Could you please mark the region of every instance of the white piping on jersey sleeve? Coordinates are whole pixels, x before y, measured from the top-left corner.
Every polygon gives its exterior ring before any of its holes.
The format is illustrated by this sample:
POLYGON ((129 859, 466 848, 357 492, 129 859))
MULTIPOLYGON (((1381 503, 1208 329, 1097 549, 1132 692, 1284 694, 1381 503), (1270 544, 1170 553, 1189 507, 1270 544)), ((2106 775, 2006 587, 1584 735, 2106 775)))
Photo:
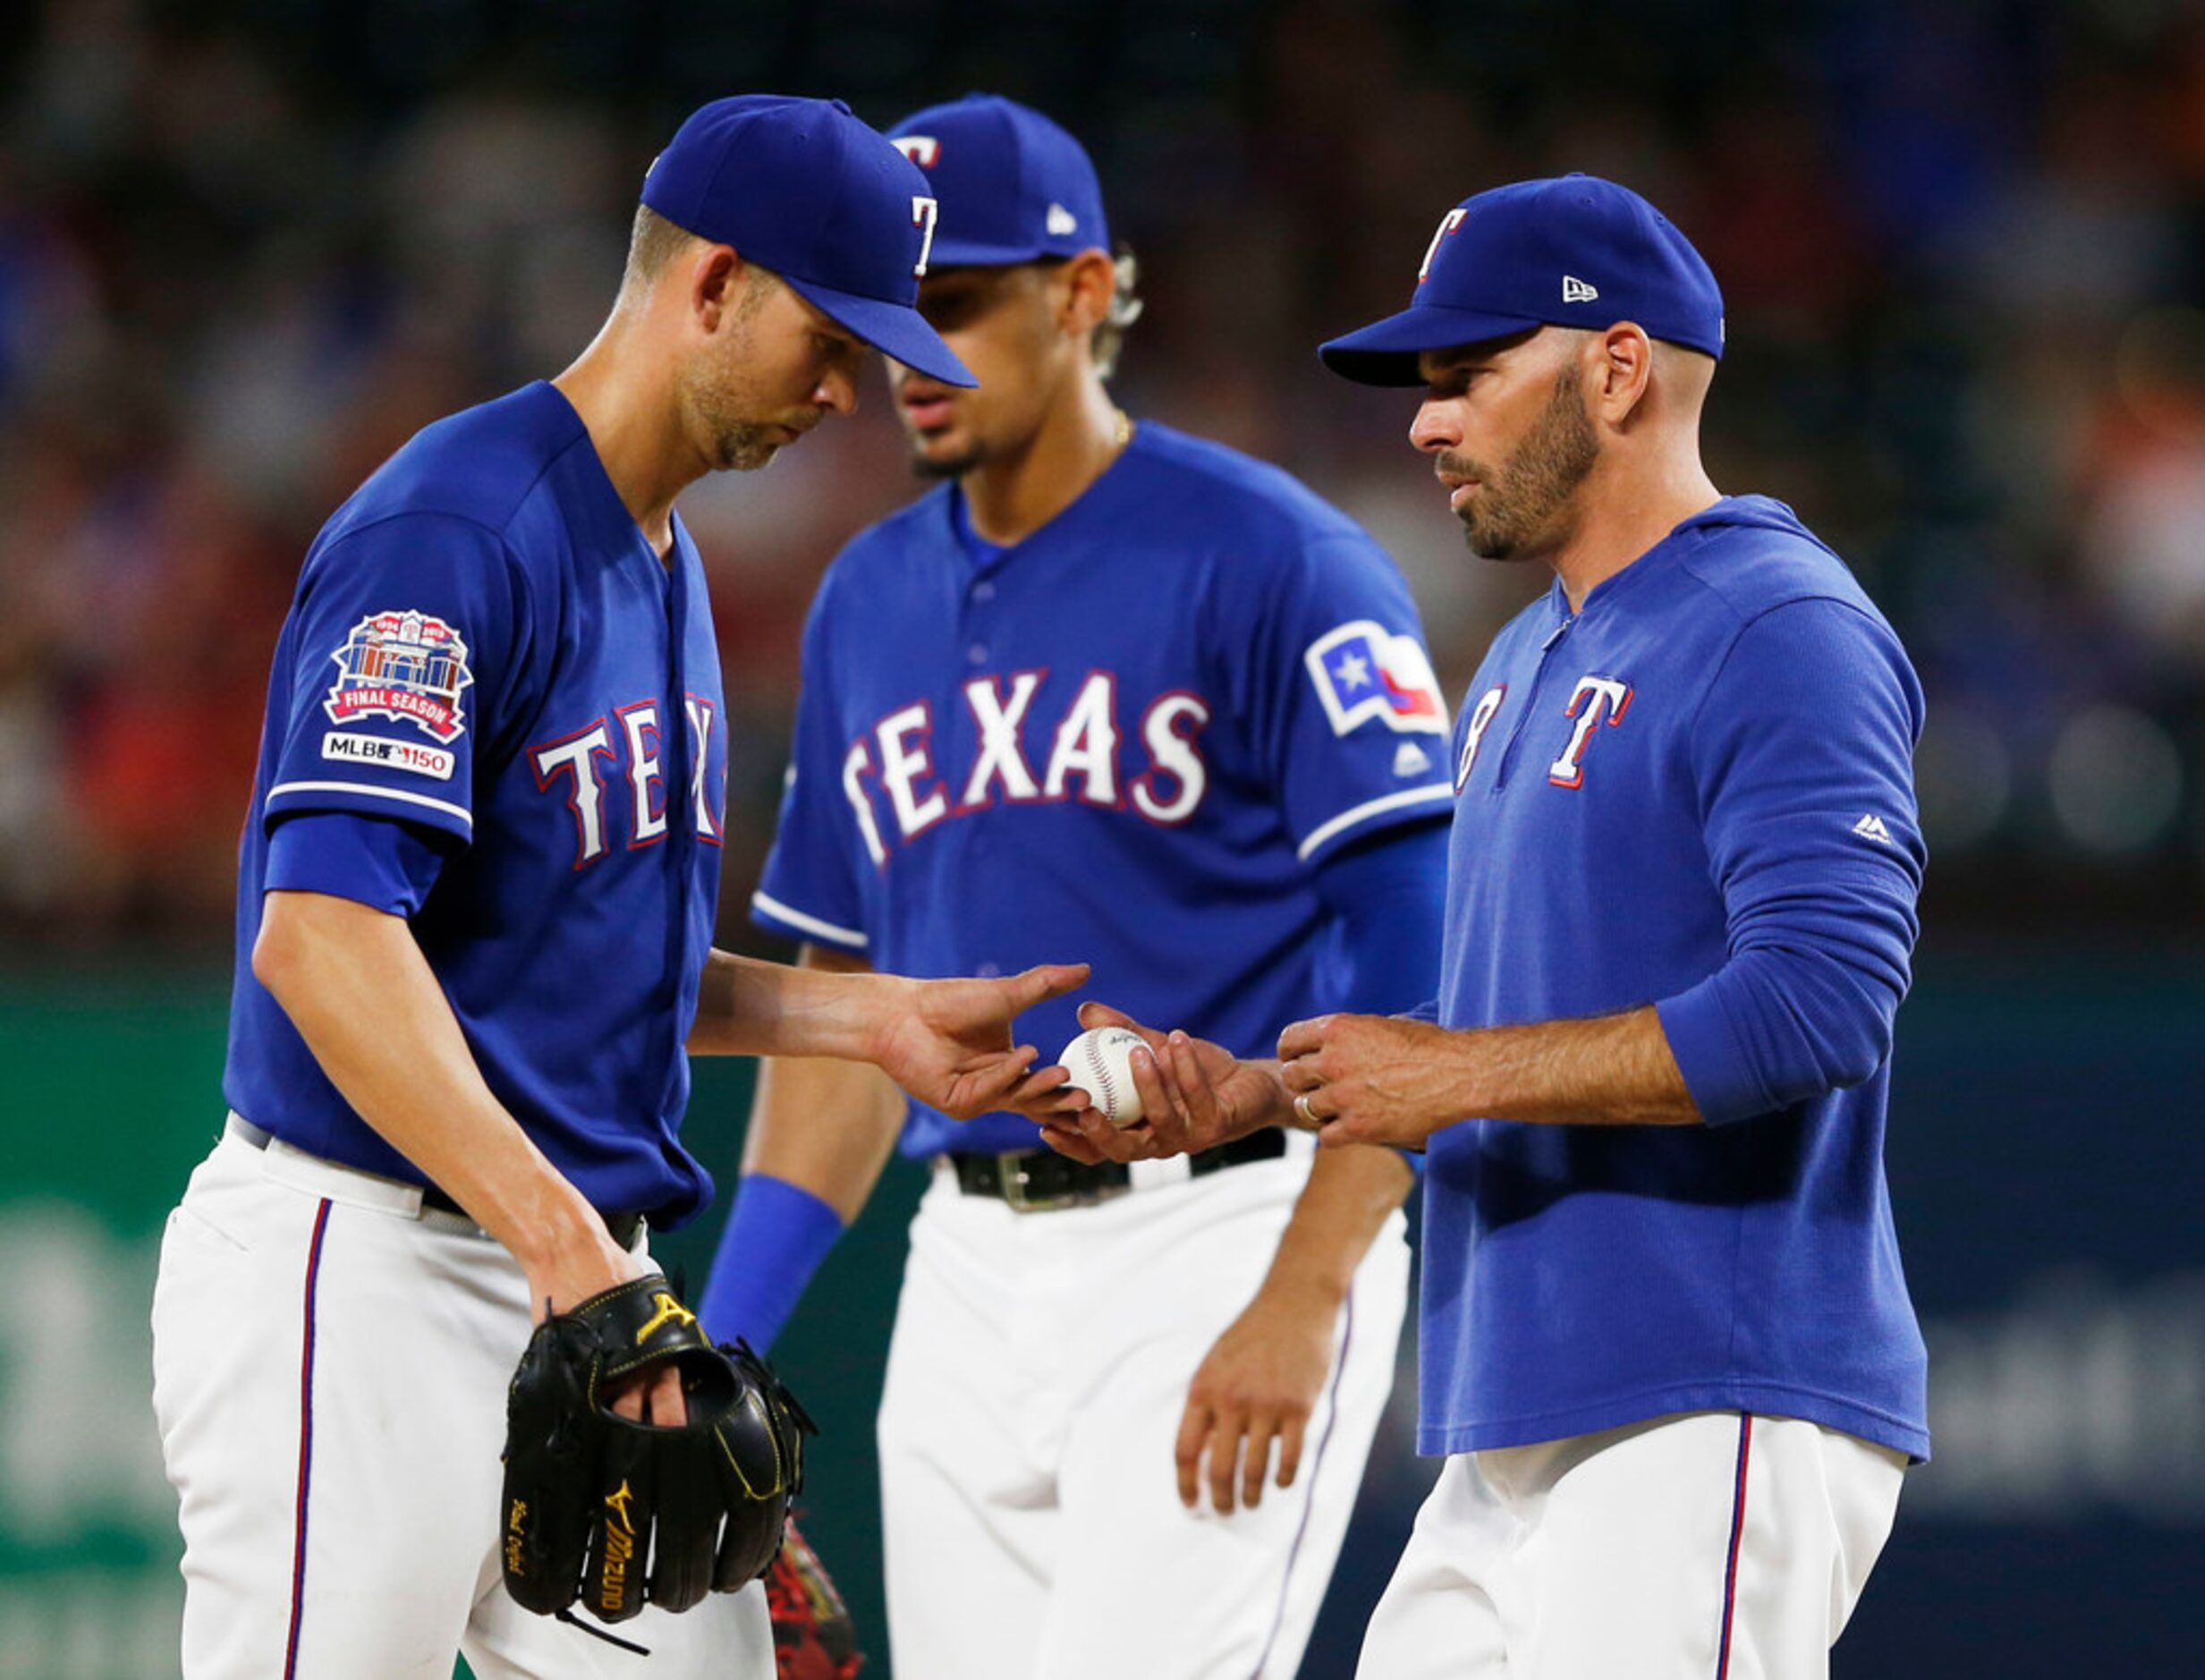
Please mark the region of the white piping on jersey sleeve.
POLYGON ((869 944, 869 937, 863 931, 844 929, 815 918, 783 904, 761 891, 754 892, 751 901, 753 908, 777 921, 813 937, 849 949, 864 950, 869 944))
POLYGON ((472 829, 472 814, 462 806, 414 793, 370 785, 332 781, 286 782, 271 788, 263 804, 269 803, 286 794, 315 793, 343 793, 385 799, 432 809, 457 818, 472 829))
POLYGON ((1438 783, 1391 793, 1354 807, 1330 819, 1308 836, 1298 847, 1297 857, 1306 862, 1317 850, 1336 836, 1387 812, 1415 805, 1452 803, 1455 796, 1451 783, 1438 783))

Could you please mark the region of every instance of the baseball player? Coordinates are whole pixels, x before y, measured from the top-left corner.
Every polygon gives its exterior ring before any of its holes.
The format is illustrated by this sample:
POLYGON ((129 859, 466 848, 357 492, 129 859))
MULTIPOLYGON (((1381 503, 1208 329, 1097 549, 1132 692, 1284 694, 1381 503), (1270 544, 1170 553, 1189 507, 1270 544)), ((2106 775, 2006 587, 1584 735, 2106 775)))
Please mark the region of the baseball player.
POLYGON ((1881 1158, 1894 1015, 1906 988, 1924 857, 1910 773, 1923 700, 1898 640, 1836 556, 1775 501, 1719 495, 1700 463, 1698 420, 1724 341, 1717 284, 1683 235, 1632 191, 1576 174, 1497 189, 1449 210, 1429 245, 1409 310, 1323 347, 1324 361, 1350 379, 1424 390, 1412 431, 1478 556, 1550 566, 1554 588, 1501 633, 1475 679, 1454 738, 1455 805, 1438 1001, 1417 1019, 1336 1014, 1289 1026, 1273 1064, 1242 1063, 1176 1034, 1133 1061, 1156 1124, 1121 1135, 1086 1114, 1052 1133, 1082 1158, 1211 1145, 1290 1113, 1323 1141, 1428 1149, 1421 1447, 1446 1463, 1367 1635, 1360 1673, 1373 1680, 1819 1676, 1890 1529, 1905 1463, 1927 1456, 1924 1353, 1900 1269, 1881 1158))
MULTIPOLYGON (((646 178, 627 274, 606 328, 566 373, 428 427, 376 472, 327 524, 310 552, 276 650, 253 805, 242 842, 225 1132, 168 1222, 154 1305, 156 1407, 185 1540, 182 1671, 189 1676, 448 1676, 462 1650, 479 1677, 632 1673, 635 1659, 574 1626, 522 1613, 501 1585, 499 1464, 506 1387, 532 1323, 650 1272, 644 1229, 678 1226, 709 1199, 711 1180, 678 1141, 690 1052, 861 1056, 953 1112, 977 1112, 1015 1096, 1032 1051, 1010 1052, 1010 1016, 1083 972, 934 984, 801 973, 711 950, 727 749, 718 658, 699 556, 671 502, 708 471, 759 467, 828 413, 849 412, 865 344, 954 385, 970 378, 912 309, 935 207, 919 170, 839 104, 751 97, 710 104, 684 123, 646 178)), ((623 1625, 662 1674, 769 1676, 774 1659, 756 1586, 623 1625)), ((638 1421, 683 1423, 683 1387, 650 1365, 606 1393, 638 1421)), ((641 1336, 686 1312, 665 1292, 641 1336)))
MULTIPOLYGON (((981 381, 963 392, 911 362, 890 368, 918 471, 939 488, 850 544, 824 579, 808 625, 792 779, 754 915, 802 945, 811 970, 996 972, 1060 946, 1090 957, 1102 986, 1252 1051, 1283 1018, 1324 1007, 1405 1008, 1435 974, 1447 784, 1444 711, 1403 578, 1363 531, 1277 471, 1116 410, 1104 380, 1132 303, 1129 263, 1114 263, 1095 170, 1074 139, 1030 109, 982 96, 918 113, 892 132, 944 207, 921 308, 981 381)), ((963 1126, 862 1069, 776 1060, 766 1069, 735 1207, 702 1312, 714 1330, 769 1339, 896 1147, 934 1168, 915 1221, 879 1417, 891 1655, 903 1680, 1293 1675, 1320 1602, 1389 1382, 1406 1295, 1400 1207, 1412 1175, 1393 1150, 1335 1151, 1312 1173, 1308 1141, 1273 1129, 1183 1163, 1080 1168, 1043 1149, 1033 1123, 1008 1113, 963 1126)), ((1034 1016, 1044 1044, 1078 1031, 1068 1004, 1034 1016)))

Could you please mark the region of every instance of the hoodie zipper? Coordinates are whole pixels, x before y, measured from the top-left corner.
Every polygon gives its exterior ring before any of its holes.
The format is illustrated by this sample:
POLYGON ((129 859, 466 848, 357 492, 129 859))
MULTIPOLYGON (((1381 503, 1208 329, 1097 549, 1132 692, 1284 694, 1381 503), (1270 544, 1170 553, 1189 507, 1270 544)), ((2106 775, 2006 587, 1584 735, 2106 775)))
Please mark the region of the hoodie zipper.
POLYGON ((1539 662, 1525 700, 1504 751, 1491 790, 1492 794, 1498 795, 1506 785, 1517 755, 1522 736, 1535 710, 1551 653, 1564 640, 1581 615, 1572 614, 1565 616, 1541 643, 1539 662))

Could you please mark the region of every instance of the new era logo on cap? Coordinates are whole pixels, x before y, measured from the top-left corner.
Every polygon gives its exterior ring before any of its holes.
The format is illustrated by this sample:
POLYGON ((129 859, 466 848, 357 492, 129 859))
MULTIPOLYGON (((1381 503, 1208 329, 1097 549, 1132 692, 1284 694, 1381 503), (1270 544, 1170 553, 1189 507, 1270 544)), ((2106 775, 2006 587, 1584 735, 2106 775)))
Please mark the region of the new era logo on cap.
POLYGON ((1047 233, 1052 236, 1065 236, 1076 233, 1078 226, 1077 217, 1061 204, 1052 202, 1047 208, 1045 224, 1047 233))
POLYGON ((1426 247, 1409 308, 1321 346, 1326 365, 1350 379, 1381 386, 1413 386, 1424 384, 1420 355, 1509 339, 1549 325, 1578 329, 1632 322, 1653 337, 1718 359, 1722 352, 1721 299, 1714 276, 1683 235, 1643 198, 1614 182, 1578 174, 1511 183, 1474 195, 1446 211, 1426 247))

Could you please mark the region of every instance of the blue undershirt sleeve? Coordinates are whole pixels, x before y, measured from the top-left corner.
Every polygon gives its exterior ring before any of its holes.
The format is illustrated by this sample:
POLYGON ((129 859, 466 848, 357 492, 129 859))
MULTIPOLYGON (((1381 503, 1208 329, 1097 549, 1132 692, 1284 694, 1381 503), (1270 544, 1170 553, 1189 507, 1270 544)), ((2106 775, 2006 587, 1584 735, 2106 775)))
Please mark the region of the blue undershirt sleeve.
MULTIPOLYGON (((1395 827, 1327 856, 1317 870, 1317 887, 1331 915, 1326 960, 1336 968, 1328 988, 1348 1011, 1380 1014, 1416 1014, 1436 1022, 1449 825, 1439 819, 1395 827)), ((1403 1150, 1403 1158, 1421 1178, 1423 1162, 1421 1152, 1403 1150)))
POLYGON ((1324 955, 1324 989, 1345 1011, 1378 1014, 1404 1014, 1431 1000, 1437 993, 1446 885, 1448 825, 1443 820, 1428 820, 1391 828, 1327 856, 1316 870, 1316 887, 1330 915, 1324 955))
POLYGON ((785 1180, 759 1172, 745 1175, 713 1260, 708 1281, 698 1309, 707 1331, 717 1343, 744 1337, 763 1354, 769 1352, 817 1269, 845 1229, 838 1212, 824 1200, 785 1180))
POLYGON ((1743 630, 1704 698, 1690 743, 1712 877, 1725 904, 1729 960, 1704 981, 1657 1005, 1664 1032, 1703 1118, 1715 1124, 1769 1114, 1869 1079, 1889 1055, 1895 1011, 1910 983, 1910 955, 1918 930, 1916 901, 1926 861, 1911 772, 1923 709, 1920 687, 1893 632, 1870 615, 1837 600, 1793 602, 1767 613, 1743 630))

